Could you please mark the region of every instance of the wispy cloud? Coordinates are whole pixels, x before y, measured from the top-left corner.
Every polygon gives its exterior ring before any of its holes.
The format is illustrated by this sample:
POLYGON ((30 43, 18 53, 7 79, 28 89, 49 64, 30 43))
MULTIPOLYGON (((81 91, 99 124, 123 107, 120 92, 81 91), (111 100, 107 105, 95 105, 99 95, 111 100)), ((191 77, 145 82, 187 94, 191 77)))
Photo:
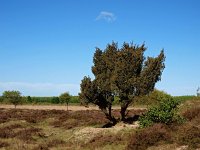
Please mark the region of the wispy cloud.
POLYGON ((21 95, 39 96, 57 96, 64 92, 68 91, 69 93, 73 95, 77 95, 80 89, 80 85, 78 84, 64 84, 46 83, 34 83, 16 82, 0 82, 0 95, 3 91, 10 90, 18 90, 23 94, 21 95))
POLYGON ((101 11, 100 13, 96 18, 96 20, 104 20, 108 22, 112 22, 116 20, 116 17, 114 13, 105 11, 101 11))

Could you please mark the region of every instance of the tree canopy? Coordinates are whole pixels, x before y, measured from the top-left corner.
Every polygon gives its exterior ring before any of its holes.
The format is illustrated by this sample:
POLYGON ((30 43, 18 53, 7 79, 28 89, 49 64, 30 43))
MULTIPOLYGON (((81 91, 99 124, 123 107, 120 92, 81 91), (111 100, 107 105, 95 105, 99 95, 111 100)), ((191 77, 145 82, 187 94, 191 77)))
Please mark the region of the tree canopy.
POLYGON ((161 75, 164 68, 165 67, 164 62, 165 59, 164 50, 161 50, 160 54, 156 57, 145 57, 144 53, 147 49, 143 43, 141 46, 127 43, 124 43, 122 47, 118 49, 118 44, 114 42, 108 45, 104 51, 98 48, 97 47, 94 54, 93 61, 92 71, 94 75, 94 81, 89 77, 85 76, 81 83, 81 93, 79 94, 82 104, 86 105, 92 103, 99 106, 99 107, 104 113, 108 119, 114 123, 117 121, 113 115, 112 117, 112 102, 114 101, 114 97, 118 96, 120 100, 121 110, 121 120, 125 122, 126 111, 129 105, 133 102, 135 97, 147 94, 153 90, 157 81, 161 80, 161 75))
POLYGON ((71 97, 69 93, 70 92, 64 92, 66 93, 62 93, 59 97, 60 103, 66 103, 67 105, 67 111, 68 109, 68 105, 71 97))
POLYGON ((18 91, 4 91, 3 94, 3 98, 4 100, 9 102, 13 104, 15 107, 15 109, 17 105, 22 103, 22 97, 20 92, 18 91))

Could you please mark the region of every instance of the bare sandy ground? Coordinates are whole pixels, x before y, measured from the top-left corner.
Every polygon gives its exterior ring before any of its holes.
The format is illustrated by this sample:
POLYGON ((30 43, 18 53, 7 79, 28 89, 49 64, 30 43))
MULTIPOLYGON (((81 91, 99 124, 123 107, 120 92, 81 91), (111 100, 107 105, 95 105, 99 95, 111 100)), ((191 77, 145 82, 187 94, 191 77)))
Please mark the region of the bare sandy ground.
MULTIPOLYGON (((19 105, 18 104, 17 109, 31 109, 38 110, 36 109, 41 110, 54 110, 52 109, 59 110, 67 110, 67 106, 51 105, 19 105)), ((87 107, 81 106, 68 106, 68 110, 76 111, 83 110, 98 110, 100 109, 96 106, 91 106, 87 107)), ((0 104, 0 108, 8 108, 6 109, 14 108, 14 105, 12 105, 0 104)), ((127 109, 143 109, 145 108, 140 108, 130 107, 127 109)), ((120 109, 120 107, 118 106, 113 106, 113 109, 120 109)))

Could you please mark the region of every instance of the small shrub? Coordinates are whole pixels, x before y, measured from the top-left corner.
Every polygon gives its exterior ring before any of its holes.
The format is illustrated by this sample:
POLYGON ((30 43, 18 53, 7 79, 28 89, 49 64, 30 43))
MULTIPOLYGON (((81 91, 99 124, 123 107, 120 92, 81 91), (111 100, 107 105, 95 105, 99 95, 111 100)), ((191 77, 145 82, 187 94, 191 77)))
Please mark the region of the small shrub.
POLYGON ((162 124, 154 124, 153 126, 146 128, 143 129, 138 131, 134 134, 133 134, 127 147, 127 150, 144 150, 151 146, 155 145, 160 142, 163 141, 170 141, 171 137, 168 130, 166 126, 162 124))
POLYGON ((184 120, 177 114, 177 110, 178 106, 180 103, 179 101, 173 99, 173 98, 170 97, 163 100, 156 106, 154 106, 150 107, 148 111, 143 115, 139 118, 141 128, 142 127, 144 127, 152 125, 154 123, 162 123, 169 124, 173 122, 178 122, 184 120))

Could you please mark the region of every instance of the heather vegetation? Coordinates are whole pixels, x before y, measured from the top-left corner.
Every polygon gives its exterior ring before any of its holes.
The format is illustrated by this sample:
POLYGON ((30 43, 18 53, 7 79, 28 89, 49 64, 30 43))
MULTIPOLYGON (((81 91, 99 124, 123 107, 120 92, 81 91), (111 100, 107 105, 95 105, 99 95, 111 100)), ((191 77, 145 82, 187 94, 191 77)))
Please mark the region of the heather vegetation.
MULTIPOLYGON (((83 150, 90 149, 120 149, 124 150, 153 149, 174 150, 183 146, 187 147, 189 149, 195 149, 200 148, 200 131, 199 127, 200 121, 200 98, 196 99, 188 100, 178 105, 177 113, 181 116, 185 118, 185 122, 158 123, 154 123, 147 127, 141 128, 136 128, 131 126, 134 122, 127 124, 120 124, 113 127, 109 127, 109 121, 104 116, 103 112, 96 110, 79 111, 49 110, 37 110, 15 109, 0 109, 0 148, 7 149, 14 149, 18 150, 25 149, 30 149, 34 150, 39 149, 79 149, 83 150), (110 128, 103 128, 108 127, 110 128)), ((138 110, 130 109, 127 117, 131 117, 144 114, 149 111, 143 110, 138 110)), ((113 114, 118 117, 120 116, 119 110, 113 110, 113 114)))

